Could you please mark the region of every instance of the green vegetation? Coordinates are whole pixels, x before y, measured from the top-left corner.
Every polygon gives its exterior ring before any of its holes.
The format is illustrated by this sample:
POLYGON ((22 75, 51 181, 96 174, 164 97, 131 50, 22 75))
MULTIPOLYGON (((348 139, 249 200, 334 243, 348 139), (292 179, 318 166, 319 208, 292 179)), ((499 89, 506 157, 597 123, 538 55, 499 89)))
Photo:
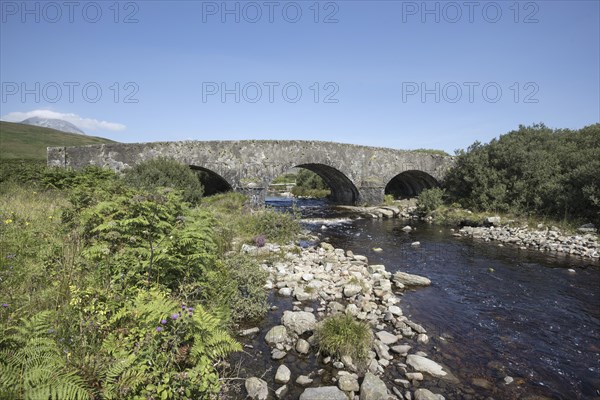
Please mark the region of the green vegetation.
POLYGON ((188 167, 173 159, 160 157, 140 163, 125 171, 123 178, 126 183, 133 187, 150 191, 155 191, 157 188, 168 187, 183 191, 183 200, 193 204, 198 204, 203 194, 203 188, 198 175, 188 167))
POLYGON ((331 192, 328 186, 319 175, 309 170, 303 168, 298 171, 296 178, 296 185, 292 190, 292 194, 297 197, 302 197, 323 198, 329 196, 331 192))
POLYGON ((337 314, 326 318, 319 324, 315 333, 318 345, 320 350, 339 359, 344 356, 348 356, 352 357, 353 361, 360 365, 366 361, 373 342, 372 331, 370 325, 363 321, 356 320, 352 315, 341 314, 337 314))
POLYGON ((206 198, 198 206, 184 200, 184 191, 169 187, 135 187, 112 172, 91 167, 78 171, 17 164, 28 168, 6 170, 0 192, 0 380, 0 398, 89 399, 171 399, 216 398, 221 390, 222 361, 230 352, 242 350, 228 331, 242 320, 262 317, 267 309, 267 294, 262 288, 267 277, 255 258, 229 251, 244 242, 255 243, 258 236, 266 240, 291 240, 300 227, 292 216, 246 209, 244 196, 233 193, 206 198))
POLYGON ((278 176, 274 179, 272 183, 275 184, 294 184, 296 181, 297 175, 294 173, 289 173, 278 176))
POLYGON ((115 143, 111 140, 97 137, 67 133, 53 129, 23 124, 0 121, 0 159, 15 159, 46 160, 46 147, 71 146, 76 146, 109 143, 115 143))
POLYGON ((593 222, 600 226, 600 183, 598 176, 600 169, 600 123, 577 130, 554 130, 540 124, 527 127, 523 126, 486 144, 476 142, 465 151, 458 151, 455 166, 449 171, 445 183, 449 196, 449 200, 476 211, 508 212, 519 215, 533 214, 539 217, 571 221, 593 222))
POLYGON ((417 199, 417 210, 421 213, 427 215, 434 211, 443 204, 443 198, 445 193, 443 189, 436 187, 434 188, 426 189, 422 191, 419 195, 417 199))
POLYGON ((421 148, 419 149, 412 150, 410 151, 421 153, 431 154, 435 155, 446 156, 451 156, 446 152, 442 150, 421 148))
POLYGON ((384 205, 390 206, 395 204, 395 200, 394 196, 390 194, 386 194, 384 197, 384 205))

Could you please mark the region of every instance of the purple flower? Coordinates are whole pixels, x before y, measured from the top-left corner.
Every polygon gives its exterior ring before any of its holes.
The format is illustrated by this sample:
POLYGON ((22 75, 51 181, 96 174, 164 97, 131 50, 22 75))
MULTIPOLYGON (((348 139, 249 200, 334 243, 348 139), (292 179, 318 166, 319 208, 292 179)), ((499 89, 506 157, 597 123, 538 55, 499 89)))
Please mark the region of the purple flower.
POLYGON ((188 310, 189 312, 193 312, 194 308, 193 310, 193 307, 189 307, 188 310))
POLYGON ((2 306, 3 308, 7 308, 9 305, 7 303, 3 303, 2 306))
POLYGON ((193 313, 191 312, 189 312, 188 316, 191 317, 193 316, 193 313))
POLYGON ((159 326, 159 327, 156 328, 157 333, 158 332, 160 332, 164 329, 163 328, 159 326))
POLYGON ((254 240, 256 247, 264 247, 266 243, 266 239, 264 235, 260 235, 256 237, 255 238, 254 240))
POLYGON ((171 317, 173 320, 177 320, 179 318, 179 314, 178 313, 174 313, 171 317))
POLYGON ((163 325, 165 325, 167 322, 167 320, 165 319, 163 319, 159 322, 163 325))

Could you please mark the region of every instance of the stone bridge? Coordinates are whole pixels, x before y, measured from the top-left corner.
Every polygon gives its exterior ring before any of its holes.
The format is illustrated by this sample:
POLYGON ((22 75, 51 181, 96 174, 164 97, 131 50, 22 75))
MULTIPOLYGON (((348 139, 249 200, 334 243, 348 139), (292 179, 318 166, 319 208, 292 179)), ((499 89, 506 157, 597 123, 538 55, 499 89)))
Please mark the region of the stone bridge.
POLYGON ((264 203, 268 185, 277 177, 296 167, 306 168, 320 175, 331 189, 331 199, 336 203, 352 205, 370 205, 381 204, 386 193, 393 194, 397 197, 413 197, 426 188, 437 186, 452 163, 452 157, 426 153, 328 142, 308 141, 246 140, 242 141, 192 141, 137 143, 125 144, 115 143, 74 147, 48 147, 48 166, 79 168, 91 165, 111 168, 116 171, 121 171, 142 161, 160 157, 171 157, 206 173, 202 174, 206 194, 229 190, 239 191, 249 195, 255 205, 264 203))

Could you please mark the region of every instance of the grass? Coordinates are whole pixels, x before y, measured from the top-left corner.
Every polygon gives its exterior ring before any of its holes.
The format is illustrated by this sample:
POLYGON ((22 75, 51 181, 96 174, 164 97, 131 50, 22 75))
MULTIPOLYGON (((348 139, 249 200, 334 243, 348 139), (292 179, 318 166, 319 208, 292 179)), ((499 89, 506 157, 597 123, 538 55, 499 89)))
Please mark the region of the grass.
POLYGON ((410 150, 413 152, 421 153, 438 155, 445 156, 450 156, 448 153, 442 150, 432 149, 418 148, 420 149, 410 150))
POLYGON ((325 318, 318 326, 315 334, 320 350, 330 355, 339 359, 344 356, 350 356, 355 364, 361 365, 366 361, 373 342, 373 338, 371 328, 366 322, 357 320, 353 316, 344 314, 338 314, 325 318))
POLYGON ((247 198, 241 194, 232 192, 219 194, 202 199, 201 206, 207 208, 215 215, 217 224, 214 228, 217 235, 217 242, 222 252, 231 250, 231 243, 235 242, 240 245, 244 243, 255 245, 256 238, 263 235, 267 241, 273 243, 286 244, 295 239, 301 230, 298 220, 291 214, 283 213, 267 208, 252 210, 245 206, 247 198))
POLYGON ((77 257, 76 242, 75 237, 67 237, 61 227, 61 211, 68 202, 65 194, 55 191, 38 192, 12 185, 0 194, 0 279, 3 289, 0 294, 3 303, 8 303, 22 313, 28 314, 37 310, 55 307, 66 294, 71 276, 71 265, 77 257), (48 265, 54 262, 61 267, 48 272, 48 265))
POLYGON ((0 121, 0 159, 15 159, 46 160, 46 155, 47 147, 63 146, 77 146, 108 143, 114 143, 114 141, 104 138, 67 133, 53 129, 22 124, 0 121))

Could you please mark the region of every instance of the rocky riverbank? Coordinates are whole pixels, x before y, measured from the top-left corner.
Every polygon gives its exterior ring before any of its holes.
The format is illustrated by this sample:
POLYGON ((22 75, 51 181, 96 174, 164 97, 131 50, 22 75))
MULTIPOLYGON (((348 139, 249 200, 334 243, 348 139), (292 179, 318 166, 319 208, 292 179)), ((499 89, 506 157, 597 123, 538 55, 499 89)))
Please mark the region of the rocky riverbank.
POLYGON ((584 229, 590 229, 589 233, 583 233, 579 235, 569 235, 562 232, 556 227, 535 230, 531 230, 525 227, 495 226, 488 227, 464 227, 460 229, 456 235, 470 237, 488 242, 492 241, 497 242, 501 245, 508 244, 517 246, 521 249, 531 249, 548 252, 556 252, 591 258, 596 260, 600 258, 600 248, 597 235, 591 232, 592 228, 581 228, 584 229))
MULTIPOLYGON (((512 226, 515 221, 509 221, 502 226, 500 216, 482 218, 478 224, 483 225, 474 227, 470 226, 463 227, 454 235, 459 236, 470 237, 488 242, 493 240, 501 245, 507 244, 517 246, 522 249, 529 249, 541 251, 563 253, 587 258, 600 259, 600 247, 598 240, 597 230, 591 223, 578 228, 578 234, 570 234, 562 231, 556 227, 544 227, 541 223, 536 231, 525 227, 512 226)), ((410 219, 422 219, 416 212, 416 206, 407 203, 402 206, 357 207, 351 206, 343 206, 341 207, 364 218, 383 219, 393 218, 410 219)), ((433 217, 425 217, 424 221, 433 222, 433 217)))
MULTIPOLYGON (((445 397, 420 386, 427 380, 442 380, 452 383, 458 383, 455 377, 443 366, 432 360, 431 356, 420 350, 429 342, 429 336, 423 327, 404 316, 401 307, 400 296, 407 287, 427 285, 431 283, 427 278, 400 272, 393 274, 387 271, 384 265, 371 265, 365 257, 321 242, 320 246, 303 249, 287 247, 284 261, 262 265, 271 274, 265 289, 276 291, 277 296, 292 297, 292 309, 284 310, 279 324, 261 330, 257 328, 246 329, 239 334, 246 337, 258 336, 268 344, 273 366, 277 371, 272 381, 265 381, 257 376, 247 377, 244 385, 249 399, 285 398, 292 387, 301 388, 300 400, 350 399, 371 400, 380 399, 439 400, 445 397), (314 333, 318 325, 325 317, 344 312, 371 325, 373 336, 373 344, 365 364, 359 367, 357 361, 347 356, 336 359, 327 354, 321 354, 314 333), (292 376, 289 361, 310 358, 317 359, 313 370, 299 376, 292 376), (391 381, 383 375, 394 377, 391 381)), ((276 246, 259 249, 246 245, 244 252, 278 252, 282 250, 276 246)))

